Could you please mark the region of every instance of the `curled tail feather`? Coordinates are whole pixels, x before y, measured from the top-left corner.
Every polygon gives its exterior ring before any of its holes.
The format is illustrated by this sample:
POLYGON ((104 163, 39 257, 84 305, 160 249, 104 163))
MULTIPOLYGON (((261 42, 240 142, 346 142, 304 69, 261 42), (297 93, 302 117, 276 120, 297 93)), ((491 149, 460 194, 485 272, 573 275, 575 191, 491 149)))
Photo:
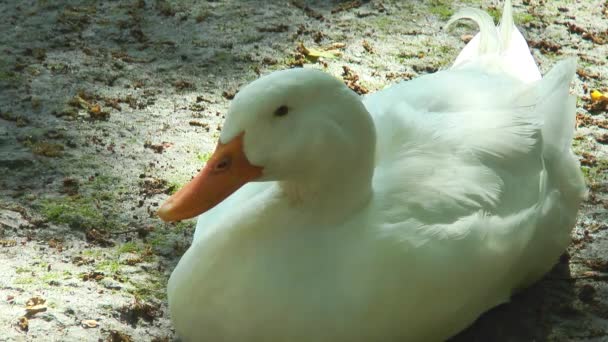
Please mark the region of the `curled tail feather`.
POLYGON ((473 20, 478 26, 480 31, 464 48, 454 62, 453 68, 463 67, 472 62, 482 62, 489 70, 496 69, 506 72, 525 82, 533 82, 542 78, 524 38, 514 24, 511 0, 506 0, 504 5, 501 23, 498 27, 494 25, 493 19, 485 12, 479 9, 465 8, 454 14, 445 27, 449 27, 456 22, 463 19, 473 20))

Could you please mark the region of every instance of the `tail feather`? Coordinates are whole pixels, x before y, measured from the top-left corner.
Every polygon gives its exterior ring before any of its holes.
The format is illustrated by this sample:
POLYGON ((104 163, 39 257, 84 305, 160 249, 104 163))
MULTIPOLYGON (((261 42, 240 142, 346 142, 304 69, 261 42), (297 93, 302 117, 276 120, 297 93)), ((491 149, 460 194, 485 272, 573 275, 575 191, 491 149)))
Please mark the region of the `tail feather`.
MULTIPOLYGON (((500 46, 502 51, 507 51, 508 49, 513 47, 512 34, 514 31, 518 33, 520 32, 517 29, 514 24, 512 7, 511 0, 506 0, 504 6, 499 28, 500 34, 501 44, 500 46)), ((527 43, 526 46, 527 49, 527 43)))
POLYGON ((478 55, 482 55, 496 53, 499 48, 499 38, 498 31, 494 24, 492 17, 487 13, 479 9, 465 8, 460 10, 452 16, 446 25, 446 29, 456 22, 463 19, 469 19, 475 22, 479 27, 480 31, 463 49, 457 58, 454 66, 471 59, 478 55))
MULTIPOLYGON (((542 149, 544 168, 547 172, 547 180, 559 189, 562 203, 568 208, 577 208, 582 198, 586 197, 586 189, 583 177, 576 158, 571 151, 571 146, 574 133, 576 106, 576 97, 569 94, 569 85, 575 74, 576 68, 576 62, 574 58, 568 58, 557 63, 535 86, 537 90, 536 95, 538 97, 537 110, 542 115, 543 121, 541 132, 543 144, 542 149)), ((570 218, 574 220, 575 215, 570 218)))
POLYGON ((446 25, 446 28, 450 27, 456 22, 463 19, 469 19, 474 21, 479 27, 479 32, 462 50, 454 62, 454 66, 462 64, 467 61, 471 60, 478 56, 495 53, 497 52, 499 39, 498 36, 498 31, 494 25, 494 22, 488 13, 478 9, 472 8, 463 8, 452 16, 446 25))
POLYGON ((557 63, 543 79, 538 83, 539 95, 539 102, 537 107, 541 109, 544 116, 542 131, 544 148, 543 154, 556 153, 560 155, 569 150, 573 138, 575 122, 576 102, 575 96, 569 94, 569 86, 574 76, 576 69, 576 62, 574 58, 569 58, 557 63))
POLYGON ((513 23, 512 5, 510 0, 505 1, 500 27, 496 27, 492 19, 486 12, 476 9, 466 8, 459 11, 448 21, 447 27, 462 19, 471 19, 479 26, 480 31, 463 49, 453 64, 453 68, 463 67, 471 62, 481 62, 490 70, 501 70, 525 82, 533 82, 542 78, 531 54, 528 46, 523 36, 513 23))

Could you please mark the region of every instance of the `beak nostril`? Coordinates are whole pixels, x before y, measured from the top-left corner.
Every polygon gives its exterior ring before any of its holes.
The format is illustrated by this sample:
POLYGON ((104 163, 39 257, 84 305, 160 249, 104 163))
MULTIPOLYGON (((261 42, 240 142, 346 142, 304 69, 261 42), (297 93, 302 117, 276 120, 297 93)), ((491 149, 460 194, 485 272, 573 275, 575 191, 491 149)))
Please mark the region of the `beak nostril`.
POLYGON ((232 160, 233 159, 229 156, 225 156, 227 157, 224 157, 215 165, 214 170, 215 172, 219 172, 224 171, 230 167, 232 160))
POLYGON ((245 184, 262 176, 263 167, 255 166, 249 162, 243 150, 243 133, 242 133, 226 144, 218 144, 216 150, 204 167, 193 179, 170 198, 159 210, 158 214, 165 221, 176 221, 194 217, 208 211, 213 208, 245 184))

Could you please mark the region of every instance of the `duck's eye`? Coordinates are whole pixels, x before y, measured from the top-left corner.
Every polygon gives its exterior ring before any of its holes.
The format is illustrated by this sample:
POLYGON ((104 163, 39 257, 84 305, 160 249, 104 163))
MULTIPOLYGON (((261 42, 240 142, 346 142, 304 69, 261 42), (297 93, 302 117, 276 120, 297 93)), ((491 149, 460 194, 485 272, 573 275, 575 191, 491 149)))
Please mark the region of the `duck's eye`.
POLYGON ((280 117, 287 115, 289 111, 289 109, 286 105, 282 105, 275 110, 274 115, 280 117))

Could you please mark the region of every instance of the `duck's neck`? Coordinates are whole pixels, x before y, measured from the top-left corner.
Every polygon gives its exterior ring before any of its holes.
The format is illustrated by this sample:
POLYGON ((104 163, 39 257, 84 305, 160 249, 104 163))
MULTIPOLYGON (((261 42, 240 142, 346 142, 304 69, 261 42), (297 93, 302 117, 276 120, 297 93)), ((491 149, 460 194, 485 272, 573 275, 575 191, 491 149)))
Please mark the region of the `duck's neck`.
POLYGON ((317 213, 323 213, 325 219, 339 219, 350 216, 353 212, 357 212, 368 203, 372 195, 372 180, 374 169, 374 151, 367 148, 360 152, 356 160, 345 155, 333 157, 330 163, 324 164, 324 166, 313 170, 304 177, 279 182, 280 189, 289 202, 291 206, 317 213))
POLYGON ((357 94, 344 87, 336 94, 333 102, 325 104, 315 110, 327 112, 326 121, 310 138, 309 150, 304 149, 297 157, 297 161, 292 165, 287 177, 279 182, 282 193, 286 196, 290 204, 300 207, 304 211, 310 208, 312 213, 323 213, 327 218, 336 219, 344 218, 361 209, 372 197, 372 180, 375 166, 376 132, 373 120, 357 94))

